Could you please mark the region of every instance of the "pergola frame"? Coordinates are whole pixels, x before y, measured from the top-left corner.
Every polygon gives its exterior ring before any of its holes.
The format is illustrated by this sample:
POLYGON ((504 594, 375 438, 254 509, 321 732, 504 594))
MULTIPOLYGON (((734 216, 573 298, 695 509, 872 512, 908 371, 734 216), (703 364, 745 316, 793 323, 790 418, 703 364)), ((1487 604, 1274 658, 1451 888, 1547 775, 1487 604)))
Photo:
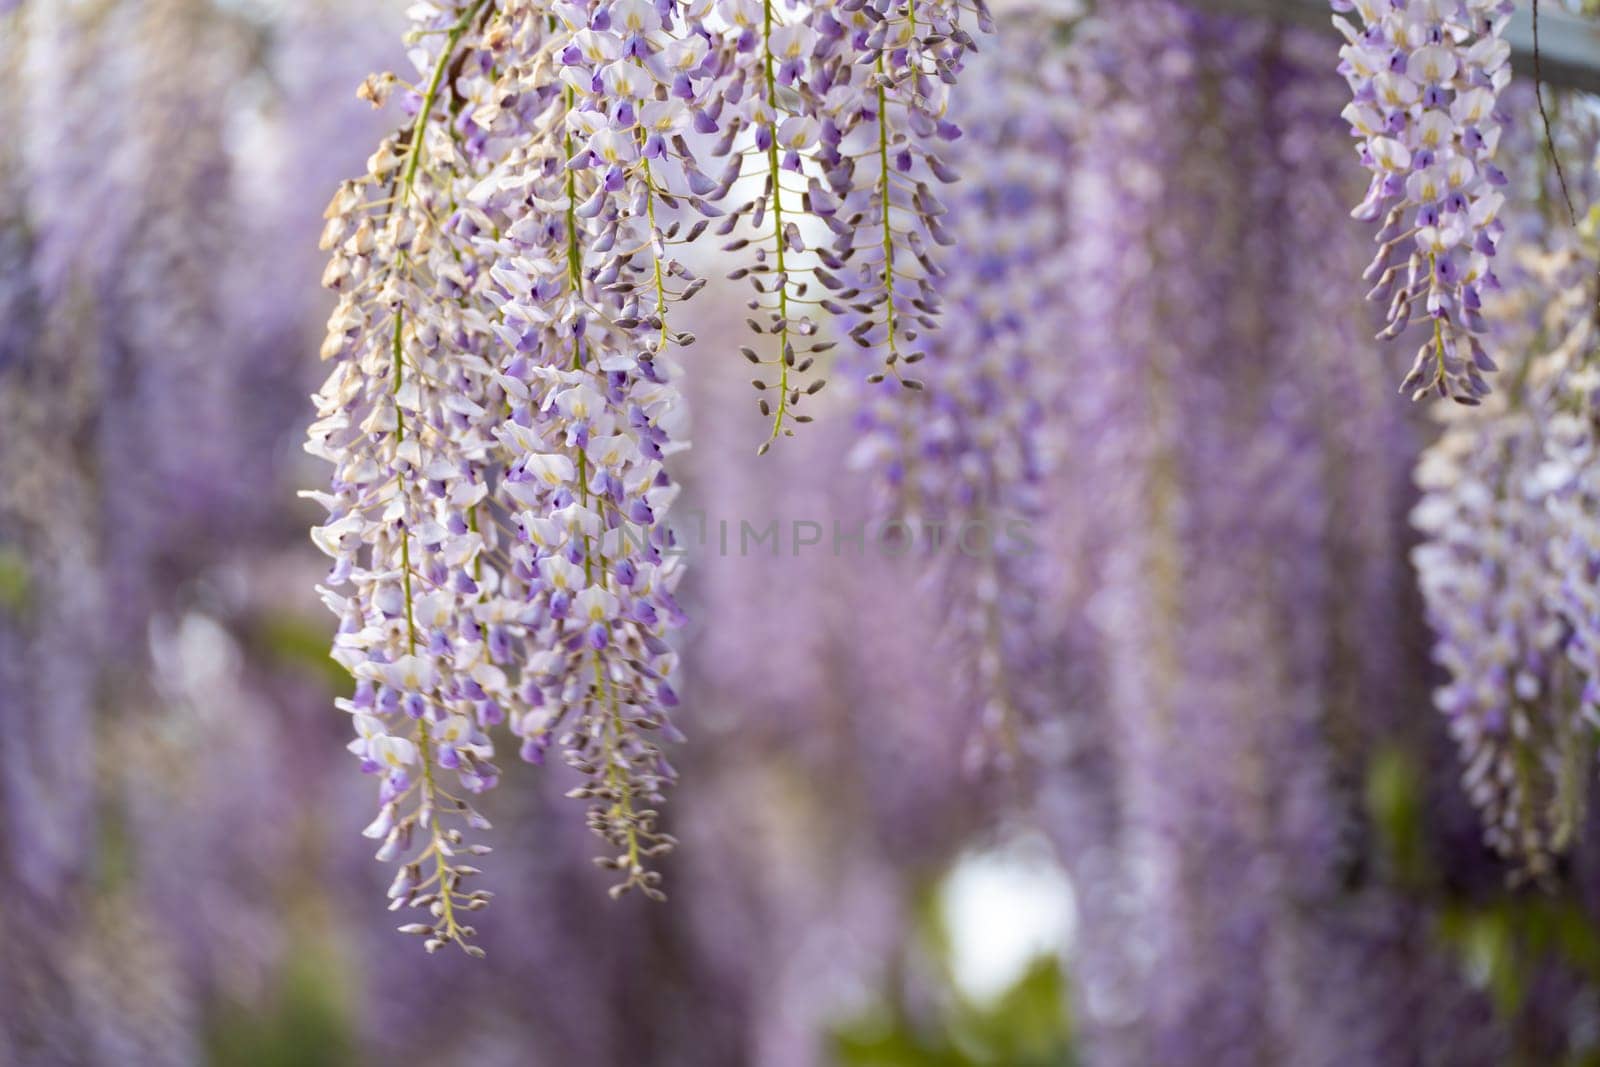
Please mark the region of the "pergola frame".
MULTIPOLYGON (((1540 8, 1539 29, 1540 70, 1546 82, 1553 86, 1600 94, 1600 20, 1590 20, 1567 12, 1558 0, 1543 0, 1540 8)), ((1188 0, 1196 7, 1269 17, 1325 29, 1331 34, 1337 33, 1332 24, 1332 10, 1328 0, 1188 0)), ((1513 49, 1517 74, 1532 77, 1534 68, 1531 0, 1518 0, 1518 8, 1506 35, 1513 49)))

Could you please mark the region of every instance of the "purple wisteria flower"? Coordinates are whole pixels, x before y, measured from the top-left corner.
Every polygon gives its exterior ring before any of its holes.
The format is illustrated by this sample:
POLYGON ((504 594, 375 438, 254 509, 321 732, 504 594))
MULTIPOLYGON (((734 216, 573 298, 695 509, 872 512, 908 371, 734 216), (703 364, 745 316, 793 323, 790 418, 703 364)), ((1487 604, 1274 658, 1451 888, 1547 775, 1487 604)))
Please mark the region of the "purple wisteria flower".
MULTIPOLYGON (((813 309, 853 319, 852 342, 876 350, 895 377, 924 354, 906 347, 935 326, 939 308, 937 248, 951 241, 938 219, 946 212, 933 186, 954 181, 957 173, 940 159, 936 149, 960 136, 947 114, 949 95, 974 40, 961 24, 965 8, 940 0, 868 0, 830 5, 793 5, 783 0, 720 0, 713 9, 740 32, 724 59, 726 77, 721 98, 696 128, 720 134, 713 150, 732 159, 730 177, 750 169, 761 182, 759 195, 737 204, 717 231, 743 262, 729 277, 749 279, 755 291, 748 324, 767 347, 740 350, 763 373, 752 381, 772 430, 761 451, 811 417, 794 409, 825 386, 825 379, 804 377, 838 342, 819 338, 824 325, 813 309), (825 224, 833 240, 821 241, 802 224, 825 224)), ((981 28, 992 26, 981 0, 971 7, 981 28)), ((901 378, 912 389, 921 381, 901 378)))
POLYGON ((1553 605, 1568 629, 1564 646, 1569 667, 1575 674, 1570 687, 1585 729, 1600 728, 1600 357, 1600 325, 1595 318, 1596 280, 1592 233, 1585 251, 1551 256, 1546 270, 1535 275, 1541 292, 1558 291, 1545 316, 1566 328, 1541 368, 1554 379, 1547 400, 1544 459, 1535 477, 1550 519, 1550 563, 1554 576, 1553 605))
POLYGON ((1554 604, 1555 580, 1547 549, 1552 534, 1550 518, 1534 478, 1544 451, 1538 419, 1527 411, 1491 411, 1489 417, 1455 424, 1428 450, 1416 477, 1425 494, 1412 519, 1427 539, 1412 555, 1436 636, 1435 657, 1451 678, 1434 697, 1463 753, 1465 788, 1482 813, 1488 842, 1500 853, 1524 863, 1535 877, 1550 874, 1551 854, 1564 847, 1565 829, 1553 786, 1560 777, 1543 760, 1556 749, 1545 731, 1561 719, 1547 713, 1559 699, 1564 626, 1554 604))
MULTIPOLYGON (((672 327, 673 308, 704 286, 679 253, 706 234, 712 218, 724 237, 745 221, 762 236, 734 242, 754 248, 756 331, 777 337, 778 353, 751 359, 778 368, 774 438, 804 394, 796 379, 831 345, 801 305, 815 303, 801 275, 822 259, 838 270, 854 256, 848 234, 831 216, 877 198, 875 223, 890 245, 900 240, 894 216, 912 203, 929 220, 941 212, 919 176, 924 169, 947 181, 954 174, 914 142, 955 136, 942 115, 960 55, 972 46, 951 4, 794 6, 782 0, 461 0, 413 8, 414 88, 403 93, 410 126, 385 139, 369 161, 368 175, 344 185, 328 210, 324 283, 338 294, 323 357, 334 361, 308 448, 336 466, 331 491, 311 495, 330 511, 313 538, 336 561, 323 597, 341 621, 334 654, 358 679, 355 694, 339 704, 351 714, 361 766, 379 779, 379 856, 403 863, 390 896, 429 911, 432 921, 407 926, 430 947, 467 941, 461 914, 486 902, 460 886, 474 871, 457 857, 486 851, 461 833, 485 825, 470 798, 497 783, 492 736, 504 723, 524 759, 539 764, 554 747, 585 775, 590 824, 616 851, 599 861, 657 898, 659 877, 646 861, 668 850, 654 806, 675 774, 656 738, 673 739, 677 556, 665 516, 676 494, 666 461, 686 444, 674 353, 694 337, 672 327), (887 166, 854 174, 823 130, 849 131, 868 119, 862 100, 875 101, 878 157, 906 160, 897 177, 887 166), (801 224, 827 220, 845 235, 835 252, 808 256, 801 224), (764 165, 764 192, 739 208, 725 209, 747 161, 764 165), (890 129, 887 107, 904 112, 903 125, 890 129), (726 158, 710 176, 702 158, 726 158)), ((390 75, 368 78, 362 95, 383 104, 402 84, 390 75)), ((909 277, 884 260, 879 274, 885 294, 909 277)), ((930 326, 932 291, 910 297, 930 326)), ((910 233, 910 254, 926 263, 923 238, 910 233)))
POLYGON ((379 858, 402 862, 388 894, 395 904, 424 908, 431 920, 405 928, 427 936, 429 949, 454 942, 474 952, 464 914, 485 904, 487 896, 462 884, 477 871, 463 860, 487 849, 464 842, 463 830, 488 826, 469 799, 498 780, 487 728, 513 688, 482 615, 493 612, 494 575, 482 562, 492 515, 486 506, 492 425, 486 425, 489 325, 463 297, 486 279, 463 269, 447 211, 477 140, 454 121, 485 76, 479 63, 449 78, 465 41, 477 41, 494 9, 484 0, 456 9, 417 8, 421 44, 413 55, 424 85, 413 125, 382 142, 363 180, 344 184, 330 205, 322 245, 332 253, 323 283, 340 295, 322 352, 336 366, 317 396, 319 419, 311 428, 308 450, 336 465, 330 492, 312 494, 330 513, 312 538, 336 563, 322 595, 341 622, 333 656, 357 677, 355 694, 339 703, 351 716, 356 739, 349 744, 364 770, 378 779, 379 814, 364 832, 381 843, 379 858))
POLYGON ((1086 113, 1075 213, 1079 278, 1067 404, 1073 424, 1058 512, 1083 517, 1075 540, 1086 587, 1085 630, 1068 647, 1094 657, 1072 709, 1090 721, 1071 733, 1088 755, 1067 757, 1073 780, 1045 779, 1052 810, 1093 819, 1101 828, 1057 827, 1082 886, 1086 926, 1120 930, 1120 950, 1096 935, 1083 962, 1083 1017, 1089 1059, 1113 1063, 1382 1062, 1421 1056, 1470 992, 1444 977, 1449 960, 1404 930, 1418 915, 1396 888, 1368 875, 1358 782, 1366 770, 1361 740, 1382 731, 1409 693, 1390 643, 1403 640, 1406 596, 1393 562, 1404 491, 1394 461, 1408 449, 1404 410, 1384 402, 1375 359, 1351 359, 1363 320, 1357 234, 1339 240, 1338 98, 1318 75, 1327 50, 1317 37, 1199 13, 1179 4, 1134 2, 1096 16, 1076 31, 1074 93, 1086 113), (1327 985, 1329 971, 1365 975, 1362 983, 1327 985))
MULTIPOLYGON (((1078 119, 1063 53, 1051 44, 1056 22, 1041 12, 1016 12, 995 39, 995 48, 969 61, 966 75, 985 92, 962 97, 955 113, 969 133, 953 146, 949 159, 965 176, 938 222, 960 250, 917 302, 946 304, 953 313, 928 337, 921 389, 908 396, 880 373, 865 388, 855 420, 860 438, 850 462, 875 478, 885 519, 902 522, 937 580, 932 587, 948 611, 948 646, 974 710, 973 755, 1015 767, 1023 756, 1026 725, 1040 713, 1029 679, 1043 650, 1037 615, 1045 592, 1038 555, 1044 515, 1043 490, 1052 456, 1059 451, 1060 426, 1049 414, 1060 401, 1070 357, 1062 348, 1074 325, 1073 307, 1058 295, 1074 283, 1072 198, 1069 178, 1078 119)), ((876 321, 867 314, 852 333, 868 338, 876 321)), ((870 364, 882 356, 870 348, 862 361, 870 364)))
POLYGON ((1415 317, 1426 317, 1431 330, 1401 388, 1417 399, 1431 391, 1469 405, 1478 403, 1490 388, 1483 375, 1496 367, 1479 338, 1487 330, 1482 314, 1483 292, 1498 285, 1491 266, 1503 229, 1499 219, 1506 177, 1494 161, 1502 133, 1497 98, 1511 78, 1509 45, 1501 37, 1514 5, 1504 0, 1332 0, 1335 10, 1360 14, 1360 29, 1340 16, 1334 20, 1346 37, 1339 66, 1355 97, 1342 113, 1361 142, 1360 160, 1373 174, 1366 197, 1352 214, 1363 221, 1382 220, 1378 253, 1364 276, 1375 285, 1368 297, 1387 304, 1385 337, 1397 337, 1415 317))
POLYGON ((1434 657, 1449 674, 1434 698, 1462 752, 1464 786, 1480 811, 1488 844, 1517 865, 1517 875, 1548 880, 1579 832, 1593 756, 1585 737, 1594 729, 1597 682, 1592 452, 1594 435, 1594 271, 1590 257, 1565 248, 1564 228, 1552 226, 1546 237, 1558 250, 1524 255, 1516 288, 1506 299, 1507 340, 1517 348, 1515 390, 1502 400, 1448 423, 1417 469, 1417 482, 1425 493, 1412 518, 1426 538, 1412 553, 1435 636, 1434 657), (1520 313, 1528 321, 1511 330, 1520 313))

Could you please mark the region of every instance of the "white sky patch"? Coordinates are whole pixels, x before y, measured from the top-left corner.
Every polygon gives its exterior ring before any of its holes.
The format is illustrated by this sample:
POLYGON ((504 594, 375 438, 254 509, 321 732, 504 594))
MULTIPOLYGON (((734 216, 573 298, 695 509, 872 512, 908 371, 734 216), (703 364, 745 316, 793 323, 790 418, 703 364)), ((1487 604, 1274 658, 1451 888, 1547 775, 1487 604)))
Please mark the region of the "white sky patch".
POLYGON ((1076 908, 1072 885, 1041 837, 1021 836, 994 849, 972 853, 958 862, 941 887, 939 907, 951 940, 952 970, 963 994, 980 1003, 993 1001, 1021 977, 1031 962, 1043 955, 1066 956, 1076 927, 1076 908))

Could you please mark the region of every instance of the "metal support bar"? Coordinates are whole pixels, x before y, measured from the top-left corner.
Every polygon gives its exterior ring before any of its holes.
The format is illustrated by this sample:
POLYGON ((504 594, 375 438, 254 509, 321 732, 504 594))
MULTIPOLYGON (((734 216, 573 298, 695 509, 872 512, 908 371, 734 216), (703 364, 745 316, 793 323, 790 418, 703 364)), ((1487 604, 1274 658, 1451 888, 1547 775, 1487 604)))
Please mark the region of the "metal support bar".
MULTIPOLYGON (((1540 10, 1540 66, 1546 82, 1553 86, 1600 94, 1600 22, 1571 14, 1556 0, 1543 0, 1540 10)), ((1327 0, 1188 0, 1194 7, 1269 17, 1325 29, 1331 34, 1338 34, 1331 24, 1332 10, 1327 0)), ((1518 9, 1505 35, 1513 50, 1515 68, 1519 76, 1533 77, 1533 38, 1530 0, 1518 0, 1518 9)))

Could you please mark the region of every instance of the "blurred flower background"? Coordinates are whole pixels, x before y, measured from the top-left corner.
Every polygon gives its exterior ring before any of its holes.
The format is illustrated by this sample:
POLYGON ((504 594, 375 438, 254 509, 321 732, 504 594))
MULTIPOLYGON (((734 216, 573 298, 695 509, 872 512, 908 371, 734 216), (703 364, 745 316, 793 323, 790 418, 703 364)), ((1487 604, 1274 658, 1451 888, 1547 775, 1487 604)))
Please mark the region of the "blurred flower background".
POLYGON ((403 6, 377 0, 0 0, 0 1064, 951 1065, 1600 1064, 1600 870, 1584 808, 1594 778, 1592 724, 1564 709, 1600 701, 1576 619, 1593 599, 1594 482, 1548 506, 1531 487, 1589 470, 1580 404, 1592 333, 1596 111, 1585 98, 1552 93, 1552 146, 1581 217, 1572 226, 1529 82, 1505 91, 1506 241, 1488 327, 1501 374, 1485 407, 1445 413, 1395 397, 1408 355, 1373 339, 1383 317, 1363 300, 1372 228, 1349 219, 1364 177, 1350 146, 1336 36, 1152 0, 998 5, 999 28, 962 75, 945 312, 916 394, 875 386, 843 356, 805 431, 756 458, 767 424, 747 402, 744 289, 714 255, 695 265, 714 281, 676 325, 699 336, 683 357, 695 445, 669 462, 686 492, 673 520, 688 548, 677 786, 665 823, 682 844, 662 865, 669 902, 608 898, 564 768, 510 775, 484 804, 499 836, 479 938, 489 957, 424 956, 377 904, 390 876, 363 837, 372 791, 346 755, 348 675, 326 655, 332 624, 313 590, 327 566, 305 536, 320 510, 295 495, 327 476, 302 450, 330 298, 321 288, 323 206, 401 117, 355 97, 368 71, 402 68, 403 6), (920 518, 1009 530, 989 553, 927 550, 875 535, 908 499, 920 518), (1550 559, 1521 551, 1577 530, 1550 559))

